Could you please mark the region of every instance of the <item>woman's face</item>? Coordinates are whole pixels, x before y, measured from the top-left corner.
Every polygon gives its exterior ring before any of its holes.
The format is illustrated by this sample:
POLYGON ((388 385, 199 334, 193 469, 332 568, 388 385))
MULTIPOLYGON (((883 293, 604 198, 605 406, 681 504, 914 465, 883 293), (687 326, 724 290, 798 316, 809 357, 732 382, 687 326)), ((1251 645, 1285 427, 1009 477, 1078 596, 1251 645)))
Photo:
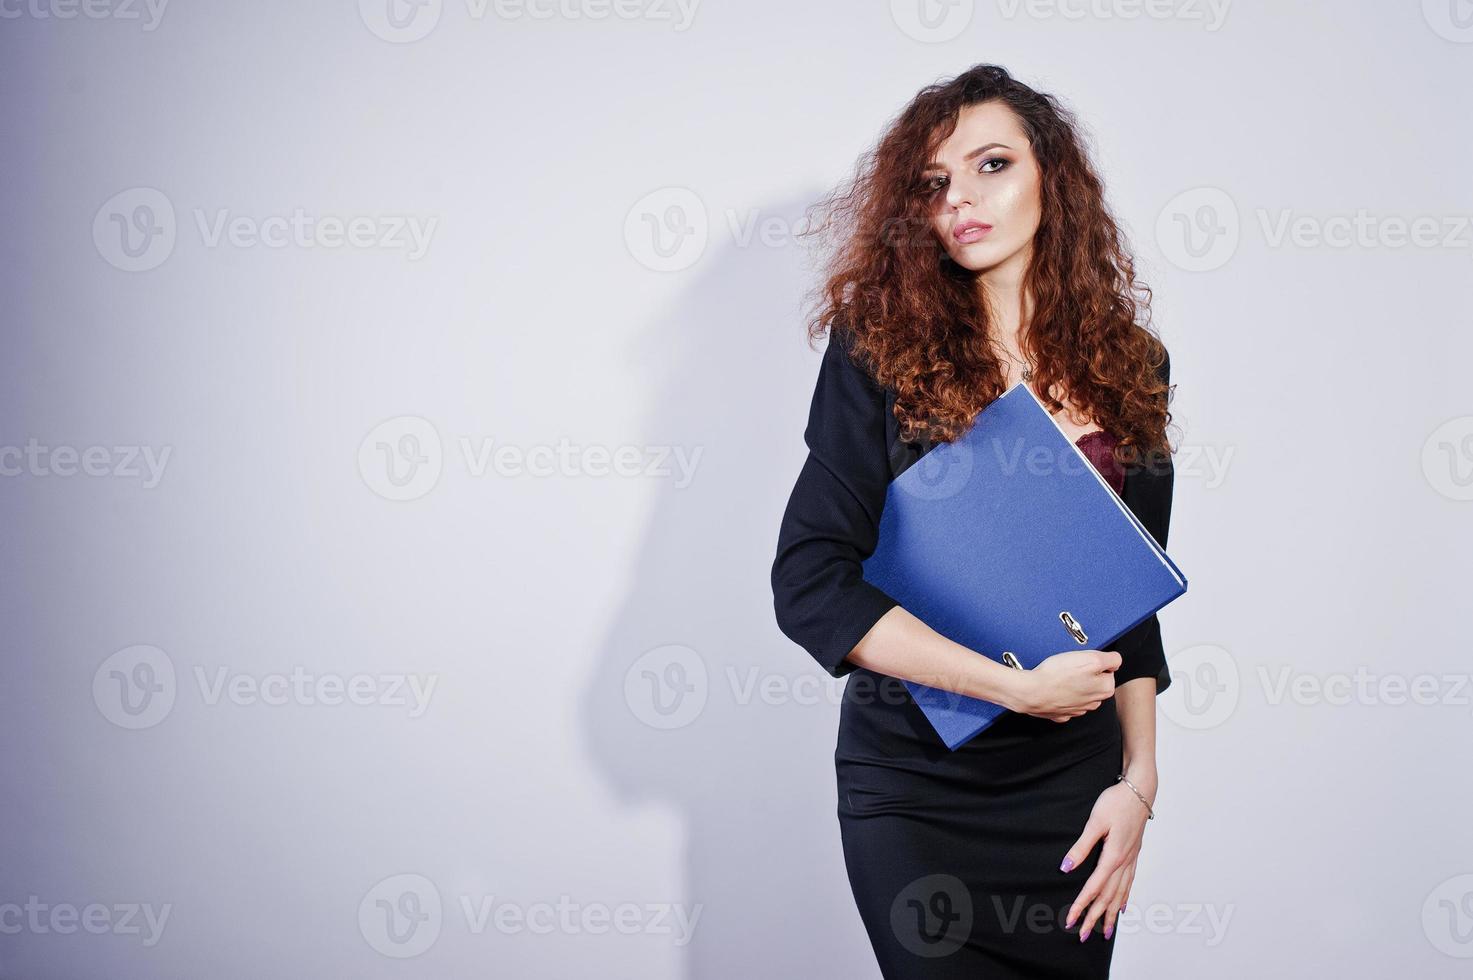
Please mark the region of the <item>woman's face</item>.
POLYGON ((939 147, 931 164, 923 174, 924 186, 931 199, 930 211, 933 230, 953 260, 968 270, 981 273, 1008 271, 1021 275, 1031 257, 1031 244, 1041 218, 1041 172, 1015 113, 998 101, 970 105, 960 111, 955 129, 939 147))

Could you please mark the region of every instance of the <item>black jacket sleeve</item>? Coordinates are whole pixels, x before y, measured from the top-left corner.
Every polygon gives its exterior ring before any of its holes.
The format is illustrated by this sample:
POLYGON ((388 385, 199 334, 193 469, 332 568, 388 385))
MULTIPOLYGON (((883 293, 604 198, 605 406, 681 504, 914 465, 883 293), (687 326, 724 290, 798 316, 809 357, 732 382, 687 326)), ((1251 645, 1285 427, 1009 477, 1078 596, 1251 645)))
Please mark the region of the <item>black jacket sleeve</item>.
MULTIPOLYGON (((1122 498, 1162 548, 1166 548, 1173 494, 1174 470, 1169 453, 1149 463, 1137 463, 1128 468, 1122 498)), ((1166 663, 1159 619, 1153 614, 1119 638, 1110 648, 1121 654, 1122 662, 1115 674, 1116 686, 1138 677, 1155 676, 1158 696, 1170 686, 1171 676, 1166 663)), ((1159 370, 1163 383, 1170 384, 1169 354, 1159 370)))
POLYGON ((805 649, 832 676, 841 677, 856 669, 845 657, 881 616, 899 602, 862 578, 861 562, 873 552, 890 475, 886 429, 886 397, 883 389, 854 361, 841 333, 832 333, 821 362, 804 436, 809 452, 792 491, 781 522, 771 576, 776 620, 783 634, 805 649))

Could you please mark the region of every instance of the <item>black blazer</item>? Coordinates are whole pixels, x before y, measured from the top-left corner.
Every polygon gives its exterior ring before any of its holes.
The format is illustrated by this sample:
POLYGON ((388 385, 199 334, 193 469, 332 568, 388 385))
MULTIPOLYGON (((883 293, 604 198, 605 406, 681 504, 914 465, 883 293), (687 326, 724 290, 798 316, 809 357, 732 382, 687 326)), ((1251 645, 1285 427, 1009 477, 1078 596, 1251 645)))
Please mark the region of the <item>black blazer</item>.
MULTIPOLYGON (((861 562, 874 551, 887 484, 933 447, 930 443, 901 442, 892 409, 893 391, 879 384, 855 360, 841 333, 832 334, 821 363, 804 436, 809 451, 783 514, 770 576, 777 622, 782 632, 805 650, 832 676, 841 677, 857 668, 844 658, 882 615, 899 602, 862 578, 861 562)), ((1162 547, 1166 547, 1174 480, 1169 454, 1153 464, 1134 463, 1127 467, 1122 499, 1162 547)), ((1154 614, 1110 645, 1123 657, 1114 679, 1117 685, 1137 677, 1155 676, 1157 695, 1170 685, 1158 618, 1154 614)), ((1169 356, 1159 370, 1162 381, 1169 384, 1169 356)))

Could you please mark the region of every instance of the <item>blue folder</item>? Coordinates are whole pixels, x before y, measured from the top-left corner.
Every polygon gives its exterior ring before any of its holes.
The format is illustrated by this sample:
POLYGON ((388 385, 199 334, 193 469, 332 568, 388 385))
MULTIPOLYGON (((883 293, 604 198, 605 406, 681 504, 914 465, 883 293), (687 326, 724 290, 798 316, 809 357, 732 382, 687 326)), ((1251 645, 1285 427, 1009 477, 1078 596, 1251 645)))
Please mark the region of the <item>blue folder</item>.
MULTIPOLYGON (((863 564, 863 576, 936 631, 967 648, 1019 669, 1030 669, 1049 656, 1070 649, 1103 649, 1186 591, 1188 581, 1156 541, 1051 416, 1030 387, 1020 382, 985 408, 957 441, 938 444, 889 484, 875 550, 863 564)), ((906 680, 908 690, 948 748, 954 750, 992 724, 1007 708, 986 701, 906 680)))

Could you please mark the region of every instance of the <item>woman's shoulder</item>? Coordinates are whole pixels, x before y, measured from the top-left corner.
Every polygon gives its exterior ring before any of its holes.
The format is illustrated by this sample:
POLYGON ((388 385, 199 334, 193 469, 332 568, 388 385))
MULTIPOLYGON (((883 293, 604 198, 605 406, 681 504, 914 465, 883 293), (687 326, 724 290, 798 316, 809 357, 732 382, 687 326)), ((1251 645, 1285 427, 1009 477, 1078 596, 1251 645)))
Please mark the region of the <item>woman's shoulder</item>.
POLYGON ((842 319, 836 319, 828 328, 828 345, 825 351, 825 359, 833 361, 836 368, 843 371, 855 381, 859 381, 877 390, 884 387, 877 381, 872 365, 867 357, 860 351, 857 337, 842 319))

